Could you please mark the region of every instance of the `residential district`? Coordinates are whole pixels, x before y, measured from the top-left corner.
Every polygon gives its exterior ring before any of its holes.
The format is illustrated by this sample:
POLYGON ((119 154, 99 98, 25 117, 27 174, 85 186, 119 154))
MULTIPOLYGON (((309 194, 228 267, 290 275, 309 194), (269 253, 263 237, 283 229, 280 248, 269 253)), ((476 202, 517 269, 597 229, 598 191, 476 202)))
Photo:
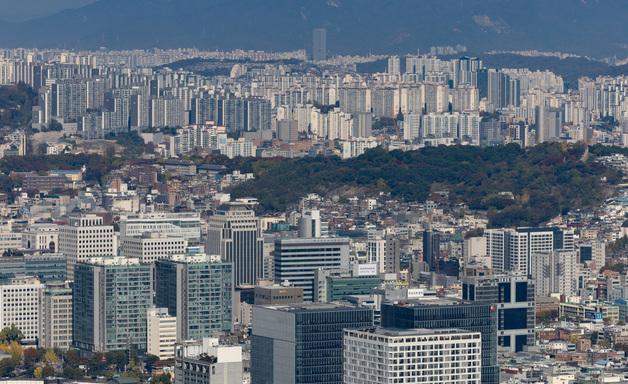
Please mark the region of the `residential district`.
MULTIPOLYGON (((315 30, 312 60, 304 52, 199 51, 194 49, 135 51, 0 50, 0 92, 9 95, 0 107, 2 119, 0 221, 0 374, 6 383, 175 383, 179 384, 402 383, 620 383, 628 381, 628 271, 628 188, 622 183, 628 164, 622 148, 628 146, 628 76, 581 78, 568 86, 560 75, 547 71, 486 67, 479 57, 447 58, 465 51, 465 47, 434 47, 430 53, 405 56, 327 57, 326 31, 315 30), (409 199, 390 190, 361 188, 360 173, 344 189, 312 190, 293 199, 281 195, 272 207, 258 196, 233 192, 271 176, 272 163, 311 159, 355 159, 378 150, 396 154, 441 148, 504 147, 523 155, 537 147, 549 151, 579 151, 575 171, 605 170, 620 176, 612 184, 607 176, 592 176, 605 195, 594 203, 562 207, 534 225, 494 225, 495 209, 480 209, 469 201, 452 201, 458 185, 434 184, 425 199, 409 199), (378 72, 359 69, 377 61, 384 63, 378 72)), ((505 184, 491 199, 529 203, 505 184)))

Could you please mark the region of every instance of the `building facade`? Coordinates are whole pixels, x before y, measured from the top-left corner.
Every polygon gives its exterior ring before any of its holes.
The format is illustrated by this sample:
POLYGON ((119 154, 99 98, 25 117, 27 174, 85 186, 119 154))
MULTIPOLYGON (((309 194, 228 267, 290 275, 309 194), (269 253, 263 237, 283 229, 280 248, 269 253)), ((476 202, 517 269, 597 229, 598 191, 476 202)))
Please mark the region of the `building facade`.
POLYGON ((258 279, 263 278, 263 239, 259 222, 253 210, 243 203, 228 203, 220 207, 214 215, 210 217, 208 225, 208 238, 207 248, 208 254, 220 255, 225 262, 232 263, 233 267, 234 286, 245 285, 255 285, 258 279))
POLYGON ((480 333, 454 329, 410 329, 406 330, 378 328, 355 330, 345 330, 343 342, 344 366, 344 384, 378 384, 401 383, 452 384, 481 384, 481 354, 482 342, 480 333))
POLYGON ((180 255, 157 261, 155 265, 156 287, 155 304, 161 308, 167 308, 170 315, 177 317, 177 340, 198 339, 211 336, 216 332, 231 331, 233 278, 232 264, 221 261, 218 255, 211 256, 203 254, 195 255, 180 255))
POLYGON ((313 383, 322 384, 330 383, 339 384, 343 383, 343 348, 342 339, 344 329, 351 329, 369 327, 373 325, 373 313, 370 309, 328 304, 308 304, 299 306, 253 306, 253 318, 251 342, 251 374, 252 384, 272 384, 276 383, 289 384, 313 383))
POLYGON ((475 303, 465 303, 443 299, 423 302, 415 301, 400 302, 396 304, 390 303, 384 303, 381 307, 381 327, 408 329, 416 328, 437 329, 457 328, 480 333, 482 342, 481 355, 481 384, 499 384, 499 367, 497 361, 497 311, 495 305, 475 303))
POLYGON ((74 304, 73 309, 73 343, 76 348, 90 352, 104 352, 129 349, 146 350, 147 311, 151 307, 152 297, 151 283, 152 275, 150 265, 140 264, 139 260, 120 257, 114 258, 93 258, 76 264, 76 271, 73 289, 74 304))

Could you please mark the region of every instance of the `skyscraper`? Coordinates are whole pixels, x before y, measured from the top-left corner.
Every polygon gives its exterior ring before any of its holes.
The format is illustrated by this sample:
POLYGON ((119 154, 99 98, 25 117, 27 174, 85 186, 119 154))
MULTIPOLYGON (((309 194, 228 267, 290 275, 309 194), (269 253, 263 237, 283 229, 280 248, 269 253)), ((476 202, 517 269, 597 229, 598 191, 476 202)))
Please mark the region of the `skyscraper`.
POLYGON ((450 384, 481 384, 481 333, 454 329, 413 329, 405 330, 381 328, 369 328, 357 330, 344 330, 344 384, 382 384, 396 381, 402 383, 415 383, 420 382, 450 384))
POLYGON ((423 261, 430 267, 430 271, 436 271, 438 267, 438 263, 440 258, 440 234, 437 232, 429 230, 423 231, 423 261))
POLYGON ((475 303, 471 304, 442 299, 440 300, 431 300, 425 303, 418 301, 410 301, 397 304, 387 303, 382 304, 381 310, 382 318, 381 323, 382 327, 408 329, 417 328, 438 329, 457 328, 481 333, 482 346, 481 357, 482 365, 481 370, 482 384, 499 384, 499 367, 497 363, 497 313, 495 305, 475 303))
POLYGON ((68 282, 55 283, 47 284, 43 292, 40 313, 40 326, 39 330, 40 346, 44 348, 50 348, 69 349, 72 345, 72 309, 73 305, 72 290, 68 282))
POLYGON ((24 341, 35 341, 40 337, 39 333, 40 309, 42 294, 45 286, 38 279, 29 277, 12 279, 9 283, 0 285, 0 327, 5 328, 13 325, 19 329, 24 336, 24 341))
POLYGON ((156 285, 155 301, 158 308, 167 308, 170 315, 177 317, 177 340, 198 339, 213 336, 213 332, 222 332, 231 330, 232 298, 232 267, 230 263, 221 262, 219 256, 199 255, 187 255, 173 256, 169 259, 157 260, 155 265, 156 285))
POLYGON ((76 264, 73 291, 74 302, 73 311, 73 336, 74 346, 85 351, 94 352, 104 352, 130 349, 146 350, 147 324, 147 313, 152 301, 151 279, 152 277, 150 265, 140 264, 138 259, 116 257, 114 258, 93 258, 76 264))
POLYGON ((322 28, 318 28, 313 30, 313 38, 312 57, 313 61, 321 61, 327 59, 327 33, 326 29, 322 28))
POLYGON ((243 203, 235 202, 225 204, 219 207, 215 214, 209 220, 208 227, 207 253, 213 255, 220 255, 223 261, 233 264, 234 287, 245 284, 254 286, 259 278, 263 278, 263 239, 258 219, 253 210, 243 203))
POLYGON ((507 229, 492 229, 484 231, 484 236, 487 242, 487 256, 491 257, 492 267, 496 272, 503 272, 507 271, 518 272, 526 275, 530 273, 530 258, 532 254, 539 253, 550 252, 554 250, 574 250, 574 234, 573 230, 565 230, 555 227, 536 228, 526 227, 527 228, 507 229))
POLYGON ((102 217, 95 215, 83 215, 69 218, 68 223, 59 227, 59 252, 66 256, 68 265, 67 272, 69 281, 74 279, 74 265, 78 262, 86 260, 92 257, 112 257, 115 255, 114 236, 114 230, 113 226, 104 224, 102 217))
POLYGON ((369 327, 373 326, 373 313, 371 309, 329 304, 312 304, 296 306, 253 306, 253 318, 251 342, 251 374, 252 384, 298 384, 302 383, 339 384, 343 383, 343 330, 369 327))
POLYGON ((578 255, 576 251, 571 251, 558 250, 547 252, 540 252, 531 255, 531 276, 535 282, 535 297, 546 297, 553 293, 558 293, 567 297, 576 295, 578 286, 578 274, 579 270, 578 255))
POLYGON ((503 275, 468 277, 463 280, 463 299, 472 302, 493 305, 497 308, 498 326, 498 345, 514 352, 522 351, 524 346, 534 344, 535 308, 534 282, 525 275, 503 274, 503 275))
POLYGON ((294 286, 303 287, 303 301, 313 301, 314 282, 317 270, 340 270, 349 268, 349 241, 345 238, 310 238, 308 239, 276 239, 275 244, 274 264, 275 268, 275 281, 280 282, 287 282, 294 286))

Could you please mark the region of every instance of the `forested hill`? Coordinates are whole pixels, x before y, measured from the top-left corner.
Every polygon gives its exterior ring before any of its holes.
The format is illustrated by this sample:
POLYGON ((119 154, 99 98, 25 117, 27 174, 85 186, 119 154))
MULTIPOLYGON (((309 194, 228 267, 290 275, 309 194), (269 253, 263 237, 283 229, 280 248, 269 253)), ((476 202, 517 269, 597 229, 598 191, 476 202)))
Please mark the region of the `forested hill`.
POLYGON ((608 190, 601 180, 604 175, 610 184, 621 180, 618 173, 592 161, 584 162, 580 160, 586 147, 579 144, 544 144, 527 149, 512 145, 482 148, 469 146, 437 147, 405 152, 374 149, 357 158, 346 160, 319 157, 294 160, 265 159, 246 162, 244 166, 255 173, 256 178, 231 190, 234 197, 253 196, 259 198, 263 211, 282 211, 309 193, 327 194, 348 187, 358 187, 374 194, 384 191, 404 200, 422 202, 429 198, 432 186, 450 191, 449 197, 452 203, 465 202, 472 209, 487 210, 491 226, 537 225, 571 209, 587 207, 597 204, 605 198, 608 190))

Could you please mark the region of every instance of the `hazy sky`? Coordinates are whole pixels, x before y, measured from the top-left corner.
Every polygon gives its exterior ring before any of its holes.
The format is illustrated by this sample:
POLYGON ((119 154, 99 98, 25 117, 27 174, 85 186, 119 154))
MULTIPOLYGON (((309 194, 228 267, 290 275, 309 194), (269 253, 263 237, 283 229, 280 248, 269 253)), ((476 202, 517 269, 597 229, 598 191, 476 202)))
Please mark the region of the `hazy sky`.
POLYGON ((45 16, 69 8, 76 8, 97 1, 95 0, 0 0, 0 20, 13 21, 20 21, 45 16))

